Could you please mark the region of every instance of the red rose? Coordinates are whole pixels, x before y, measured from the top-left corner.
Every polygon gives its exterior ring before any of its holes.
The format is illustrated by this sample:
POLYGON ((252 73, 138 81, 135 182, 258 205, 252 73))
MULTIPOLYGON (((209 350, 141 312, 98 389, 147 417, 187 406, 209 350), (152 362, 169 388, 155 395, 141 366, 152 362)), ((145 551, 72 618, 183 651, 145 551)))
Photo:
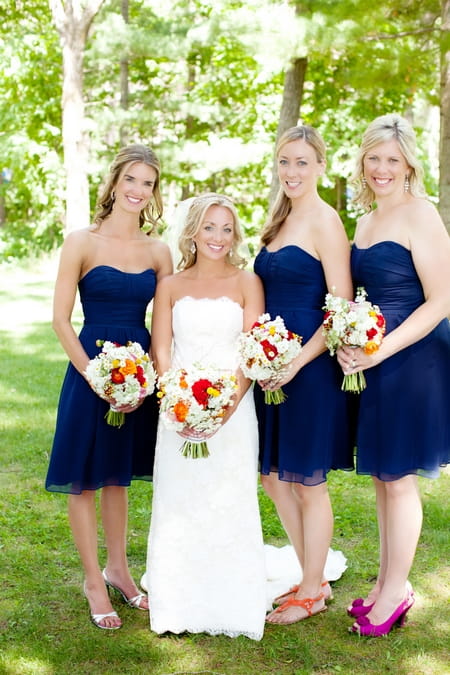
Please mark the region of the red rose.
POLYGON ((377 315, 377 320, 376 322, 378 327, 383 328, 385 324, 385 320, 383 315, 377 315))
POLYGON ((146 381, 143 367, 139 365, 137 367, 137 371, 135 375, 140 385, 142 386, 144 385, 146 381))
POLYGON ((125 382, 125 378, 123 374, 121 373, 119 368, 116 368, 111 371, 111 381, 115 384, 121 384, 125 382))
POLYGON ((264 340, 260 343, 263 349, 264 353, 270 362, 271 361, 278 355, 278 352, 275 346, 271 344, 268 340, 264 340))
POLYGON ((370 340, 371 340, 376 336, 378 331, 374 328, 371 328, 366 331, 367 338, 370 340))
POLYGON ((194 397, 199 404, 206 408, 208 400, 208 396, 207 389, 213 386, 209 380, 205 379, 200 379, 193 384, 191 388, 194 397))

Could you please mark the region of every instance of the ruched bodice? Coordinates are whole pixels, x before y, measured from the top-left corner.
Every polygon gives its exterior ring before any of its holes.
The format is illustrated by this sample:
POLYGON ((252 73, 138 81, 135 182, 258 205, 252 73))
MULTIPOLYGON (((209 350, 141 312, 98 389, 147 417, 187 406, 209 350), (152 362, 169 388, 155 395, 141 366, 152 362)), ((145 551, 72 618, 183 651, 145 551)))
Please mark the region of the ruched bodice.
MULTIPOLYGON (((86 381, 73 366, 69 364, 60 396, 56 428, 46 486, 48 490, 79 494, 83 489, 96 489, 105 485, 128 485, 133 478, 151 479, 157 420, 157 404, 155 395, 149 396, 137 410, 126 415, 125 424, 119 429, 106 424, 104 416, 110 406, 94 393, 86 381)), ((101 265, 91 269, 79 282, 79 290, 84 316, 84 323, 79 336, 80 341, 89 358, 93 358, 102 349, 96 344, 98 340, 107 340, 121 344, 133 341, 140 343, 144 350, 148 351, 150 346, 150 335, 145 325, 146 311, 155 291, 156 275, 152 268, 139 273, 128 273, 107 265, 101 265)))
MULTIPOLYGON (((283 389, 288 398, 281 405, 266 405, 260 387, 254 387, 260 434, 260 458, 262 474, 277 471, 281 479, 311 485, 325 481, 328 470, 335 468, 351 469, 353 465, 353 447, 348 405, 348 396, 341 391, 342 373, 335 360, 324 352, 304 367, 283 389)), ((296 245, 288 245, 274 252, 262 248, 255 261, 254 270, 263 280, 266 302, 266 311, 273 317, 281 315, 288 329, 302 336, 304 345, 320 327, 323 320, 323 306, 327 288, 321 262, 296 245)))
POLYGON ((147 307, 156 290, 156 275, 152 268, 139 273, 127 273, 110 266, 103 265, 93 268, 80 280, 79 285, 80 298, 83 310, 85 325, 94 325, 115 326, 119 325, 144 327, 147 307))
MULTIPOLYGON (((448 462, 450 447, 450 324, 445 318, 427 335, 366 372, 367 388, 361 393, 357 440, 357 469, 359 473, 375 475, 382 480, 395 480, 407 474, 437 475, 439 466, 448 462)), ((367 290, 369 300, 379 306, 385 317, 387 334, 395 329, 424 302, 422 286, 415 268, 411 252, 399 243, 392 241, 383 241, 365 249, 352 246, 352 272, 355 286, 362 286, 367 290)))
POLYGON ((352 270, 355 287, 363 285, 370 299, 377 303, 373 298, 382 299, 383 307, 383 312, 387 321, 387 332, 391 330, 402 321, 420 305, 424 302, 423 290, 412 260, 411 252, 396 242, 386 241, 374 245, 367 249, 359 249, 354 245, 352 251, 352 270))

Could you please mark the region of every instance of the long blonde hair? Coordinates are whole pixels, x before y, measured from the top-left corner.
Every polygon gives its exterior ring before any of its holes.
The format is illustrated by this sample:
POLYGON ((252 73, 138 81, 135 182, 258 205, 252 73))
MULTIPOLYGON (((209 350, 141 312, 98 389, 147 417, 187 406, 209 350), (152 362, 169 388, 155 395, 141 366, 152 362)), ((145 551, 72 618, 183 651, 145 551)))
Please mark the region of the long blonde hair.
POLYGON ((152 149, 146 146, 138 144, 134 144, 121 149, 115 158, 111 166, 109 175, 98 199, 94 221, 97 225, 101 225, 105 218, 110 215, 115 199, 114 190, 122 174, 130 164, 137 163, 143 163, 155 170, 156 176, 151 199, 147 205, 139 214, 139 227, 141 228, 149 222, 151 226, 149 233, 156 227, 163 214, 163 207, 162 198, 160 190, 160 164, 158 159, 152 149))
MULTIPOLYGON (((278 158, 283 147, 288 143, 299 140, 303 140, 307 143, 314 149, 318 163, 324 163, 326 158, 326 147, 324 142, 317 130, 307 124, 288 128, 280 137, 276 146, 276 157, 278 158)), ((291 198, 287 197, 282 186, 280 185, 279 191, 261 235, 261 241, 262 245, 267 245, 275 238, 283 223, 291 210, 292 206, 291 198)))
POLYGON ((355 162, 355 169, 350 179, 356 185, 356 189, 353 201, 359 204, 367 211, 371 210, 375 197, 374 192, 364 180, 364 159, 367 153, 378 144, 395 139, 398 143, 401 152, 410 168, 408 176, 409 184, 409 192, 416 197, 422 197, 426 196, 423 180, 423 169, 416 155, 416 136, 411 124, 397 113, 390 113, 376 118, 367 128, 363 135, 361 144, 355 162))
POLYGON ((196 260, 196 252, 193 248, 193 239, 197 234, 209 207, 214 206, 221 206, 229 209, 233 217, 233 240, 232 247, 229 254, 229 262, 238 267, 245 267, 246 261, 238 252, 238 248, 242 241, 242 234, 238 216, 235 206, 231 200, 226 196, 215 193, 206 193, 195 198, 189 208, 187 215, 185 224, 181 232, 178 245, 182 257, 176 268, 180 270, 188 269, 193 266, 196 260))

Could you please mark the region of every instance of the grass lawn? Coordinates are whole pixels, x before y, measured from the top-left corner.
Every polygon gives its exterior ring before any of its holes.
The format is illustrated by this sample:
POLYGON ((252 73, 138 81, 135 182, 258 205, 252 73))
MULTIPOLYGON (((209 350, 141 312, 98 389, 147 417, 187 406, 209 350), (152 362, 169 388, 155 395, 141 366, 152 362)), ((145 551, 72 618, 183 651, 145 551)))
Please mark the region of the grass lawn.
MULTIPOLYGON (((378 640, 360 638, 347 632, 350 622, 344 609, 352 598, 365 593, 377 571, 377 537, 374 497, 369 478, 358 477, 351 473, 334 473, 328 483, 335 513, 333 548, 342 550, 348 561, 348 569, 334 585, 334 599, 327 612, 289 627, 267 626, 263 641, 192 635, 158 637, 150 632, 147 615, 116 603, 125 626, 118 632, 98 631, 89 621, 87 604, 82 595, 82 572, 68 527, 65 495, 49 494, 43 488, 55 419, 55 411, 66 359, 51 329, 51 299, 55 269, 54 260, 17 267, 1 267, 0 369, 0 565, 2 582, 0 600, 0 675, 133 674, 172 675, 268 675, 345 674, 448 675, 450 671, 450 471, 444 471, 438 481, 420 480, 424 504, 424 527, 411 576, 417 599, 406 627, 378 640)), ((136 482, 130 490, 129 559, 136 579, 144 572, 152 490, 151 483, 136 482)), ((287 543, 271 503, 260 490, 260 502, 266 542, 282 545, 287 543)))

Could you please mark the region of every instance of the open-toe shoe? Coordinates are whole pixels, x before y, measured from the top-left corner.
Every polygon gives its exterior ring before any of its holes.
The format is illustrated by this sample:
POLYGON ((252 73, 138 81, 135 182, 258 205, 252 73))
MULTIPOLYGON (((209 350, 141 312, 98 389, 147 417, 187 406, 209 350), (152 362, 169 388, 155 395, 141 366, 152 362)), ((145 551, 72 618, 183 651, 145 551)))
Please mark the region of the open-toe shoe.
POLYGON ((117 586, 110 581, 108 577, 105 569, 101 572, 108 590, 112 589, 118 593, 119 593, 123 600, 129 607, 137 609, 144 611, 148 611, 148 608, 141 606, 142 600, 147 598, 146 594, 140 593, 130 598, 128 598, 122 590, 117 586))

